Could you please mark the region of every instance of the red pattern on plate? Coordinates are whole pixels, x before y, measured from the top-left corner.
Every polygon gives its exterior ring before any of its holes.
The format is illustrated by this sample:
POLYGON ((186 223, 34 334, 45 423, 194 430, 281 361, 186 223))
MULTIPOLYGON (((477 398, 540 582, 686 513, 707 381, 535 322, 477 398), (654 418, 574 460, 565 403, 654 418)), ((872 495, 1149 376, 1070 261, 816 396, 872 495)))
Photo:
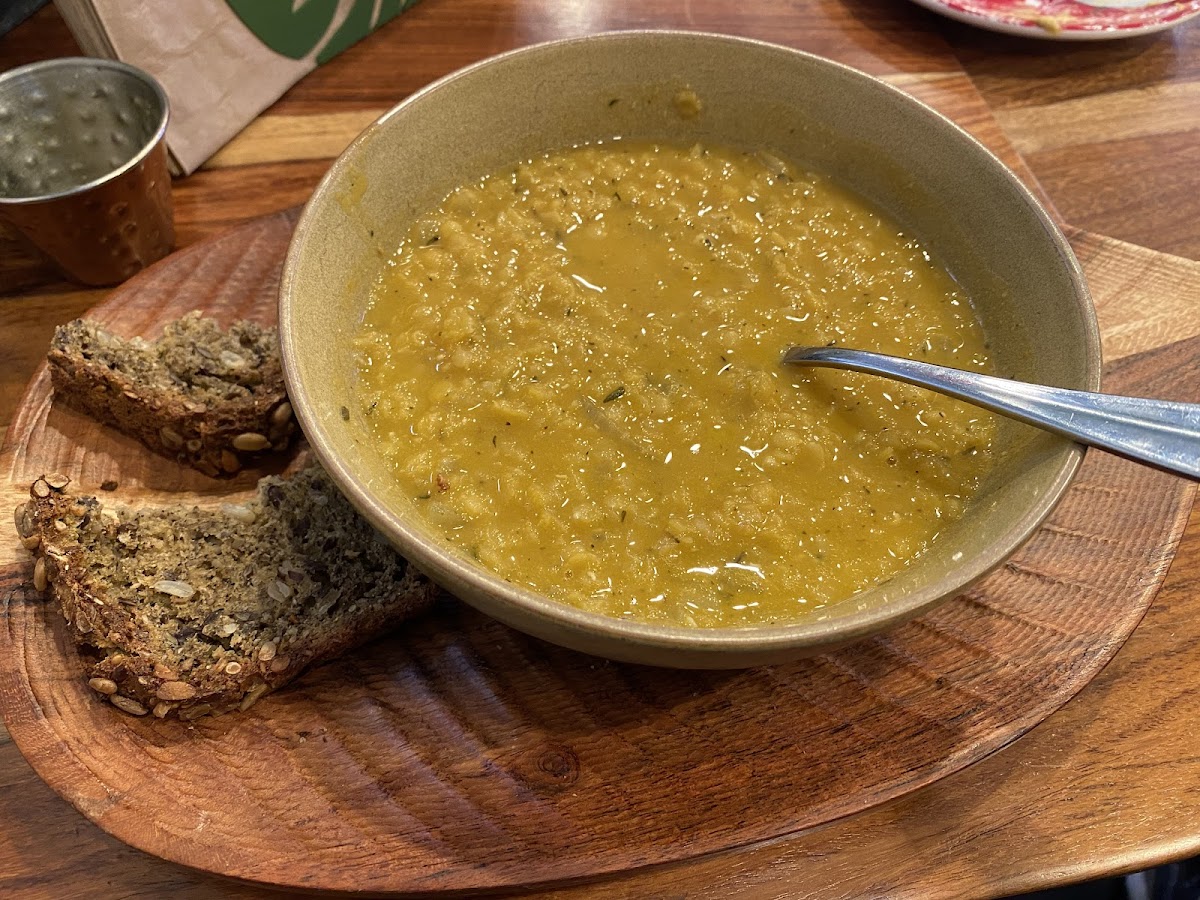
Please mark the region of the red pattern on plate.
POLYGON ((1034 33, 1047 37, 1070 37, 1069 33, 1091 32, 1091 36, 1123 36, 1134 32, 1143 33, 1165 29, 1200 14, 1200 0, 1131 0, 1135 5, 1121 7, 1094 5, 1076 0, 915 0, 922 6, 986 28, 1034 33))

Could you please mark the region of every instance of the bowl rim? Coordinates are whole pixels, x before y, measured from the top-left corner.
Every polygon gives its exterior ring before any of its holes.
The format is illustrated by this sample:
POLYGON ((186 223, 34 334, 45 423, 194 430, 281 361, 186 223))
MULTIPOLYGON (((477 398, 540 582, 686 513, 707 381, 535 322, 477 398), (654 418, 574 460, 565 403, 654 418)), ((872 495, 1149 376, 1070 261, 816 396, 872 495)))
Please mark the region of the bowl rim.
POLYGON ((537 43, 493 55, 447 74, 404 98, 372 123, 338 156, 307 201, 290 242, 279 286, 279 321, 282 362, 287 389, 299 422, 317 458, 352 504, 418 568, 451 576, 490 597, 486 613, 535 634, 529 623, 546 626, 545 637, 563 628, 605 641, 609 647, 623 645, 694 654, 712 659, 741 652, 751 656, 841 645, 902 623, 963 592, 1017 552, 1060 503, 1084 458, 1085 449, 1080 443, 1067 446, 1050 486, 1026 513, 965 566, 965 578, 949 591, 934 582, 883 603, 833 617, 813 616, 790 624, 701 628, 655 624, 589 612, 513 584, 410 527, 408 519, 377 500, 340 457, 329 431, 315 413, 313 401, 299 376, 292 299, 297 285, 299 258, 321 204, 332 201, 336 185, 380 128, 413 104, 453 83, 499 62, 583 43, 660 39, 726 43, 805 58, 809 63, 823 66, 866 89, 883 93, 936 123, 970 152, 983 154, 986 161, 1028 207, 1066 267, 1081 312, 1086 343, 1086 390, 1099 390, 1101 375, 1101 340, 1095 310, 1083 271, 1065 235, 1027 185, 991 150, 957 123, 927 104, 881 78, 816 54, 753 38, 678 29, 635 29, 600 32, 537 43))

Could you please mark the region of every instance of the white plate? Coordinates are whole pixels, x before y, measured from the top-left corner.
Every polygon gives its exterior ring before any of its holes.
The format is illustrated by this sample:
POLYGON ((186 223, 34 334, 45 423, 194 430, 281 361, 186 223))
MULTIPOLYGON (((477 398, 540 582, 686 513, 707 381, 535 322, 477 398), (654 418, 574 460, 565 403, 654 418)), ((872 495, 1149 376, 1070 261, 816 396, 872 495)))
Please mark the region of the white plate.
POLYGON ((1200 15, 1200 0, 912 0, 927 9, 968 24, 998 32, 1054 40, 1103 40, 1148 34, 1172 28, 1200 15))

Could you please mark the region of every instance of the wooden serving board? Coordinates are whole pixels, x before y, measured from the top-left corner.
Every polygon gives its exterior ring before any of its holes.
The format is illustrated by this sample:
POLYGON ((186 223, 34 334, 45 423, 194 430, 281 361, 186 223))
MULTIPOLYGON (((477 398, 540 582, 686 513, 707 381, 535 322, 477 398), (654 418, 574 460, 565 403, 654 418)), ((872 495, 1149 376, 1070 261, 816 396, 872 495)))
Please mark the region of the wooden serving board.
MULTIPOLYGON (((1061 706, 1102 668, 1141 619, 1169 565, 1195 494, 1190 483, 1106 455, 1090 452, 1075 485, 1045 527, 1006 566, 961 597, 885 636, 812 660, 744 672, 683 672, 612 663, 560 649, 512 631, 447 598, 432 615, 314 672, 244 713, 190 723, 128 718, 102 702, 87 688, 58 612, 30 588, 32 566, 14 536, 0 538, 0 704, 14 740, 41 777, 100 827, 135 847, 176 862, 249 881, 309 889, 395 893, 531 886, 623 872, 777 838, 851 814, 923 786, 1002 747, 1061 706)), ((177 466, 54 402, 44 367, 27 390, 0 454, 0 479, 10 509, 42 472, 64 471, 85 491, 115 479, 114 500, 148 504, 210 498, 249 487, 255 474, 218 482, 177 466)), ((120 288, 91 313, 118 333, 154 335, 164 322, 199 307, 220 318, 273 319, 278 272, 295 213, 260 218, 170 257, 120 288)), ((1165 341, 1200 333, 1196 312, 1148 302, 1171 276, 1171 258, 1087 234, 1075 234, 1115 360, 1107 374, 1107 390, 1200 401, 1200 338, 1165 341)))

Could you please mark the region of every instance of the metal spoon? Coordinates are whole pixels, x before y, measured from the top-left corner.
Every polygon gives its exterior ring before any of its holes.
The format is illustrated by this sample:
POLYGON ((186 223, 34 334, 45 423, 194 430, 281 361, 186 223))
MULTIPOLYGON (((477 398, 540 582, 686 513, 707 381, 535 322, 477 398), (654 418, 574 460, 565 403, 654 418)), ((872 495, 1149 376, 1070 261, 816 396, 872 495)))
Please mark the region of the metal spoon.
POLYGON ((832 347, 792 347, 783 355, 783 364, 842 368, 888 377, 931 389, 1056 433, 1171 472, 1200 480, 1200 405, 1094 393, 1037 385, 864 351, 832 347))

